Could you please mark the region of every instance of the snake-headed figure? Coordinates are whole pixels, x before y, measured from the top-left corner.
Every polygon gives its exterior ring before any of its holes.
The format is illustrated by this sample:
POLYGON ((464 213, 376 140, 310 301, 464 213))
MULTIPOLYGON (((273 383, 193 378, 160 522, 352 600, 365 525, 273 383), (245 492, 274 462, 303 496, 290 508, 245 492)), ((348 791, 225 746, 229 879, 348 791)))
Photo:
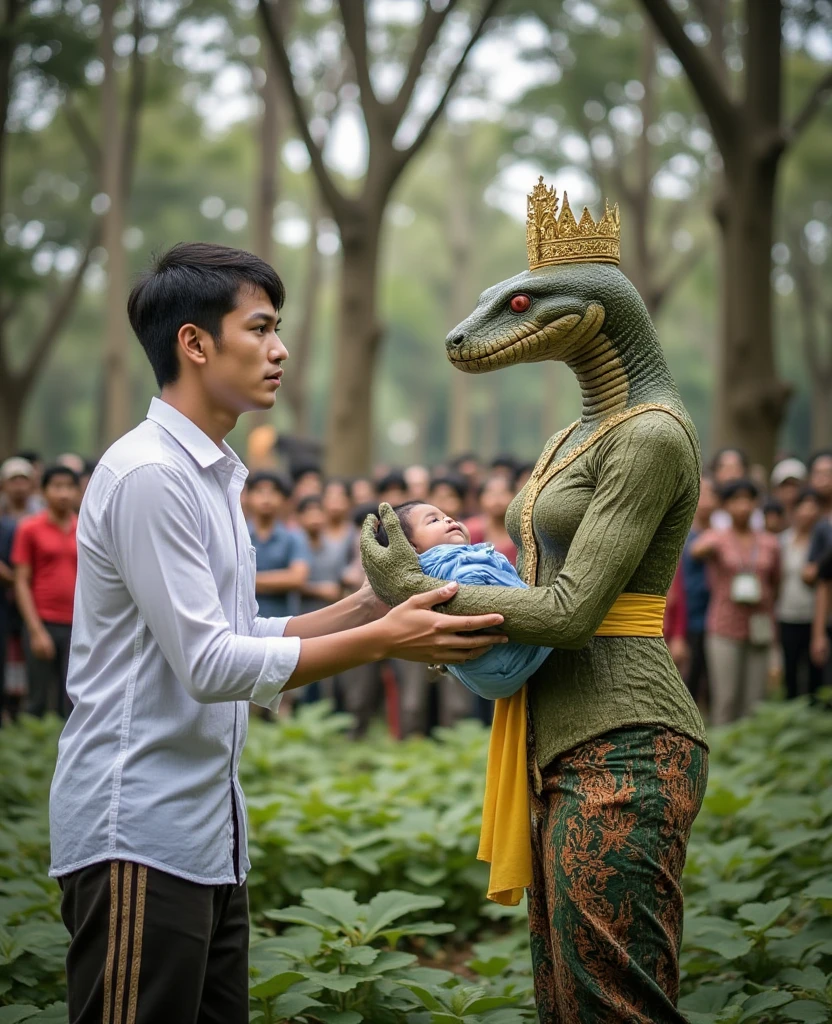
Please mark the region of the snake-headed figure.
MULTIPOLYGON (((586 209, 577 223, 566 201, 551 231, 558 199, 541 181, 529 196, 529 270, 485 291, 473 313, 447 336, 447 355, 457 369, 478 374, 525 362, 564 361, 576 375, 582 394, 582 418, 549 440, 528 483, 510 506, 505 523, 519 550, 518 567, 529 589, 464 586, 445 608, 454 614, 500 612, 510 639, 554 649, 523 690, 495 706, 480 855, 492 862, 491 898, 513 903, 527 886, 537 1002, 541 1023, 683 1022, 677 1006, 682 915, 681 875, 691 826, 702 802, 707 778, 707 750, 703 723, 661 637, 664 602, 697 504, 701 460, 696 435, 668 368, 648 313, 636 290, 618 268, 618 211, 608 209, 597 224, 586 209)), ((377 545, 370 520, 361 539, 365 569, 378 596, 393 605, 439 584, 423 574, 394 514, 382 508, 390 546, 377 545)))

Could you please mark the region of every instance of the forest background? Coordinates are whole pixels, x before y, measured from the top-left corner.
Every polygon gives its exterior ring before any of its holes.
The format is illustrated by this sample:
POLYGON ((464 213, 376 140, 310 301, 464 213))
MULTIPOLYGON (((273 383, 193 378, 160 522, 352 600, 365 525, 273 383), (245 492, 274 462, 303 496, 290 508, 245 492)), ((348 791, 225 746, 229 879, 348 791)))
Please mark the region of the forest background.
MULTIPOLYGON (((832 5, 824 0, 448 0, 258 0, 4 0, 0 36, 0 457, 26 446, 50 457, 71 449, 92 457, 143 417, 155 381, 123 314, 128 285, 153 254, 182 239, 210 240, 252 249, 275 263, 289 291, 281 334, 292 354, 272 421, 280 432, 322 440, 330 470, 358 474, 377 464, 435 463, 468 448, 487 458, 505 450, 532 460, 548 436, 579 413, 578 389, 563 365, 530 365, 476 378, 453 372, 444 355, 444 337, 473 307, 481 290, 525 269, 525 195, 541 174, 598 218, 606 198, 621 205, 623 268, 643 294, 706 452, 723 443, 742 443, 762 463, 781 452, 832 446, 832 102, 832 5)), ((244 451, 247 423, 230 440, 244 451)))

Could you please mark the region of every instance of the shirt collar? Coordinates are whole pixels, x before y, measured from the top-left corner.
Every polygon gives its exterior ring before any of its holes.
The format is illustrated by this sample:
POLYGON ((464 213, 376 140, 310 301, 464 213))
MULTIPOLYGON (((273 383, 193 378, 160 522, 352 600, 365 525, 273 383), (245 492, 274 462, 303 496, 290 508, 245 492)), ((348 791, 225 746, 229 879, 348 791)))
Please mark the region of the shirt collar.
POLYGON ((223 441, 221 447, 217 446, 192 420, 168 403, 153 397, 146 417, 162 426, 191 456, 203 469, 213 466, 221 460, 229 460, 234 470, 239 469, 245 472, 245 468, 235 452, 223 441))

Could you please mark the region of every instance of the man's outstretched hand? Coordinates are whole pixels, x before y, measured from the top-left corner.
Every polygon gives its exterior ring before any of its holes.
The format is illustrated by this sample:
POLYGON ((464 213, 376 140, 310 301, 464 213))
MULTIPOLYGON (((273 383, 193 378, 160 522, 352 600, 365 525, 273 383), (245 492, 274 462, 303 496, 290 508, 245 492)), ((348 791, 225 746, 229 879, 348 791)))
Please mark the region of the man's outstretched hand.
POLYGON ((405 535, 398 518, 389 503, 382 503, 379 511, 389 539, 389 547, 384 547, 378 543, 377 532, 379 521, 375 515, 369 515, 364 522, 361 534, 361 557, 364 570, 375 593, 386 604, 393 607, 413 596, 442 586, 442 582, 427 576, 422 572, 416 553, 405 535))

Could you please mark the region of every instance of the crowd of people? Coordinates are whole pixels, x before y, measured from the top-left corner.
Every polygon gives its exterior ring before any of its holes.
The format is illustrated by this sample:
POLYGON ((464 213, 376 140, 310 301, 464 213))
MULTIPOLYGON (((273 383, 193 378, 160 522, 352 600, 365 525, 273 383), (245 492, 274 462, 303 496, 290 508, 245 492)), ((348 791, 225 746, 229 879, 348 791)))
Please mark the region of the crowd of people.
MULTIPOLYGON (((671 654, 696 701, 712 724, 725 724, 746 714, 767 694, 781 688, 789 699, 805 693, 815 699, 828 680, 832 610, 832 450, 816 452, 806 464, 793 456, 781 457, 768 478, 735 447, 718 451, 702 479, 699 507, 668 598, 664 632, 671 654)), ((488 542, 515 564, 517 552, 504 524, 508 507, 534 468, 505 455, 486 464, 470 453, 432 471, 418 464, 352 480, 325 477, 317 464, 298 464, 289 472, 263 468, 250 474, 242 498, 256 560, 256 594, 261 616, 283 616, 313 611, 340 599, 365 583, 357 544, 361 522, 383 502, 424 501, 467 527, 472 543, 488 542)), ((68 714, 66 683, 77 558, 75 534, 77 512, 94 466, 74 453, 64 454, 46 468, 36 452, 22 452, 0 464, 0 724, 21 712, 68 714)), ((363 666, 289 694, 280 713, 291 714, 296 704, 324 698, 353 716, 355 736, 364 735, 375 717, 382 717, 396 736, 420 735, 470 716, 489 723, 493 705, 473 694, 440 667, 397 661, 363 666)))

